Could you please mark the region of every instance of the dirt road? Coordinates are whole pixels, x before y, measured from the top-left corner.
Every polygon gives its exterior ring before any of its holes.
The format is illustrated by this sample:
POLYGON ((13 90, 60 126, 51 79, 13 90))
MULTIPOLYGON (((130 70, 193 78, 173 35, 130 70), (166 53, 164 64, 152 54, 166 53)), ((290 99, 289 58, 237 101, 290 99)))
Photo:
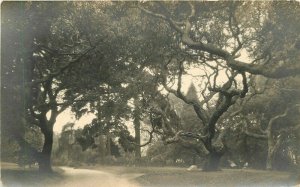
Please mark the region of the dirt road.
MULTIPOLYGON (((55 185, 55 187, 109 187, 139 187, 139 185, 133 181, 131 180, 132 176, 115 175, 111 173, 106 173, 108 172, 94 170, 84 169, 75 169, 68 167, 62 167, 60 168, 64 170, 64 173, 65 179, 55 185)), ((53 186, 50 183, 49 186, 53 186)))

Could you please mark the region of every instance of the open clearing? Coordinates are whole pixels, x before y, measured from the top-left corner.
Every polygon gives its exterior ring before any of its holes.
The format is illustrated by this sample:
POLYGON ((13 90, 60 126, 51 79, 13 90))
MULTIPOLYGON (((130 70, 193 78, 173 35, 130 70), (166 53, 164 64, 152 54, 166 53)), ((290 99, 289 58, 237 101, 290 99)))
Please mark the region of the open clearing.
POLYGON ((164 187, 172 186, 185 187, 192 186, 190 187, 199 186, 231 186, 229 187, 237 186, 235 187, 244 186, 273 186, 295 186, 296 184, 300 184, 300 173, 294 173, 273 171, 271 172, 262 170, 244 169, 223 169, 222 171, 214 172, 202 172, 201 170, 191 171, 187 171, 186 168, 170 167, 130 167, 108 166, 110 167, 102 166, 92 166, 85 168, 96 170, 102 170, 121 176, 127 175, 132 177, 135 176, 134 180, 137 181, 140 186, 145 186, 149 187, 153 186, 164 187))
POLYGON ((40 186, 73 187, 77 186, 92 187, 116 187, 120 186, 125 187, 150 187, 154 186, 161 187, 178 186, 176 187, 213 186, 228 186, 232 187, 247 186, 273 186, 295 186, 300 183, 299 174, 293 174, 286 172, 279 172, 275 171, 271 172, 261 170, 243 169, 223 169, 222 171, 214 172, 203 172, 199 170, 191 171, 187 171, 186 168, 166 167, 133 167, 111 166, 88 166, 75 169, 68 167, 62 167, 56 168, 56 173, 53 175, 39 175, 37 171, 33 169, 26 169, 24 170, 13 165, 8 166, 6 165, 2 166, 1 175, 2 181, 4 186, 40 186))

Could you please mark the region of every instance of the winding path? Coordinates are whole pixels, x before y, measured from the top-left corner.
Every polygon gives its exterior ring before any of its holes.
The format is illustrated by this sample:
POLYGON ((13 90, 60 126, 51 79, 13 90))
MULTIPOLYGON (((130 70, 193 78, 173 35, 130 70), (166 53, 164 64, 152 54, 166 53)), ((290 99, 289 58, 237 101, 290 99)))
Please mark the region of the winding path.
POLYGON ((114 175, 114 174, 102 171, 85 169, 76 169, 68 167, 62 167, 60 168, 64 170, 64 173, 65 179, 55 185, 55 187, 138 187, 140 186, 133 181, 129 179, 131 178, 127 176, 122 176, 114 175))

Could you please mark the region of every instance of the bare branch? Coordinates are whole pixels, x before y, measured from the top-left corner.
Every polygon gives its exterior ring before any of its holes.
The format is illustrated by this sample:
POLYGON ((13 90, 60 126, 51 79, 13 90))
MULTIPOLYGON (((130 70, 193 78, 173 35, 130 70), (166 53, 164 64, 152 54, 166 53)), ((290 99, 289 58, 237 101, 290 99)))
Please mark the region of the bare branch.
POLYGON ((258 65, 250 64, 228 58, 227 63, 230 67, 236 70, 242 71, 250 73, 254 75, 262 75, 266 77, 273 78, 283 78, 285 77, 299 75, 300 73, 300 64, 298 63, 292 63, 296 65, 292 66, 279 66, 271 68, 268 68, 263 65, 258 65))
POLYGON ((291 109, 297 106, 298 105, 294 105, 291 107, 286 108, 286 110, 282 113, 271 118, 268 124, 267 131, 271 132, 272 130, 273 125, 275 121, 281 118, 282 118, 286 117, 291 109))
POLYGON ((164 20, 168 22, 177 32, 182 33, 183 33, 183 31, 181 27, 179 26, 183 24, 182 22, 177 22, 172 19, 171 18, 161 14, 157 13, 155 13, 140 6, 139 5, 139 9, 148 14, 154 17, 156 17, 164 20))
POLYGON ((243 117, 243 119, 246 123, 244 127, 243 128, 243 132, 247 135, 255 138, 262 139, 268 139, 268 135, 267 131, 262 131, 260 126, 260 129, 262 133, 263 134, 259 134, 251 132, 248 131, 248 127, 251 123, 249 119, 245 117, 243 117))
POLYGON ((151 131, 144 129, 140 129, 140 130, 148 132, 150 137, 149 137, 148 141, 143 144, 138 144, 135 142, 129 142, 129 143, 134 145, 137 146, 142 147, 146 146, 152 142, 154 132, 155 132, 153 128, 151 131))
POLYGON ((243 80, 242 78, 243 88, 240 94, 240 98, 244 98, 246 95, 248 91, 248 86, 246 74, 247 73, 243 72, 241 73, 243 80))
POLYGON ((238 46, 233 50, 231 54, 232 54, 234 57, 236 53, 241 49, 243 45, 241 41, 240 36, 239 36, 241 32, 240 33, 240 29, 237 23, 236 16, 235 18, 235 13, 236 7, 232 4, 234 3, 232 3, 229 10, 229 27, 231 32, 233 36, 236 40, 238 44, 238 46), (234 25, 234 26, 236 30, 236 32, 233 28, 233 23, 234 25))
POLYGON ((198 153, 204 156, 208 155, 209 153, 208 149, 206 147, 202 141, 192 140, 187 140, 181 137, 183 131, 178 131, 174 137, 166 139, 165 142, 168 144, 174 143, 178 143, 182 146, 190 149, 192 148, 194 150, 198 153))
POLYGON ((167 82, 167 72, 166 68, 168 67, 163 67, 165 68, 164 72, 163 83, 164 88, 169 92, 174 94, 176 96, 184 101, 184 102, 193 106, 196 113, 199 118, 200 119, 201 119, 203 123, 206 123, 207 121, 207 115, 205 114, 205 110, 195 101, 189 99, 182 94, 181 89, 181 78, 183 71, 184 73, 183 61, 181 65, 180 63, 180 69, 178 77, 179 77, 178 81, 178 85, 177 90, 174 90, 168 86, 166 82, 167 82))

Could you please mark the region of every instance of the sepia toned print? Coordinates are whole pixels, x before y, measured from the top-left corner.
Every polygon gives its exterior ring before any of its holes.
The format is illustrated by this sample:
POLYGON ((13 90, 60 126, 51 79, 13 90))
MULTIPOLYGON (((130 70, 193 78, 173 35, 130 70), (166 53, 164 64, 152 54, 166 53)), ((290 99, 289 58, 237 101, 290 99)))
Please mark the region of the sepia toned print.
POLYGON ((295 1, 98 1, 10 2, 5 0, 1 5, 1 186, 93 186, 98 187, 191 186, 300 186, 300 62, 300 3, 295 1))

